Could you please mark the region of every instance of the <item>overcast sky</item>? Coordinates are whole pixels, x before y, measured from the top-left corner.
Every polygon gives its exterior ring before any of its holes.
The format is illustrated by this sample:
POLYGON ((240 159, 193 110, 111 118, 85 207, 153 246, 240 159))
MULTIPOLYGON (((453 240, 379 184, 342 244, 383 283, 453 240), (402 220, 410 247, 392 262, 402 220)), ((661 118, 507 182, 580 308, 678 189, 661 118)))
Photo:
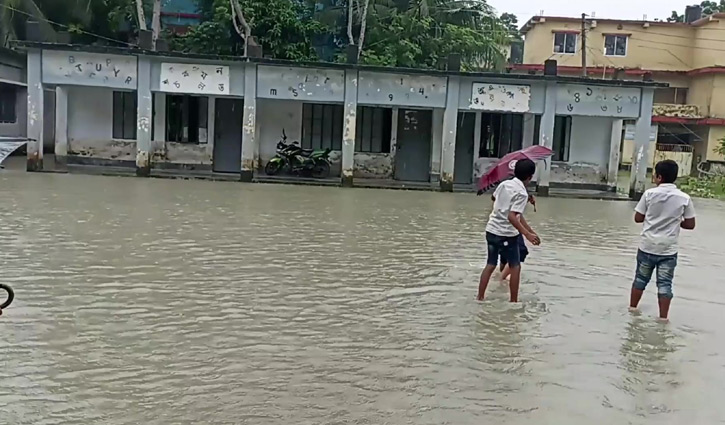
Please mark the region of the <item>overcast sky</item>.
POLYGON ((532 0, 489 0, 488 2, 495 8, 499 14, 505 12, 513 13, 518 16, 521 25, 533 16, 540 14, 541 9, 547 16, 564 16, 575 17, 585 13, 590 14, 596 11, 596 17, 601 18, 628 19, 642 19, 645 13, 650 21, 656 18, 663 19, 669 17, 672 11, 676 9, 679 13, 684 14, 685 7, 690 4, 696 4, 700 1, 665 0, 532 0))

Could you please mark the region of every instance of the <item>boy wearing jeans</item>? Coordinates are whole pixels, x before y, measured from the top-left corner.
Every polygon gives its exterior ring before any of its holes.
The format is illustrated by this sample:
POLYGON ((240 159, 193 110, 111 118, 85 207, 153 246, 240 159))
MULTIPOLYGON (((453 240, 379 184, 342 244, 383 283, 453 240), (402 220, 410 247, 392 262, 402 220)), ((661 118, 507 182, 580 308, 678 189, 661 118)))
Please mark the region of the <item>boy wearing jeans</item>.
POLYGON ((681 229, 691 230, 695 228, 695 210, 690 197, 675 186, 678 173, 678 164, 670 159, 655 164, 655 180, 657 187, 646 191, 635 209, 635 223, 644 223, 637 258, 637 267, 630 300, 630 311, 636 311, 645 289, 652 277, 654 271, 657 270, 656 281, 658 293, 660 319, 666 321, 673 296, 672 284, 678 257, 678 238, 681 229))
POLYGON ((527 158, 516 162, 514 172, 515 178, 502 182, 494 193, 494 205, 486 229, 486 237, 488 249, 488 255, 487 264, 481 275, 477 299, 480 301, 484 299, 486 288, 498 264, 499 258, 506 260, 511 270, 510 287, 510 302, 518 302, 518 295, 520 279, 520 256, 518 238, 521 234, 534 245, 540 245, 540 239, 524 219, 522 215, 529 199, 526 187, 533 177, 536 169, 535 163, 527 158))

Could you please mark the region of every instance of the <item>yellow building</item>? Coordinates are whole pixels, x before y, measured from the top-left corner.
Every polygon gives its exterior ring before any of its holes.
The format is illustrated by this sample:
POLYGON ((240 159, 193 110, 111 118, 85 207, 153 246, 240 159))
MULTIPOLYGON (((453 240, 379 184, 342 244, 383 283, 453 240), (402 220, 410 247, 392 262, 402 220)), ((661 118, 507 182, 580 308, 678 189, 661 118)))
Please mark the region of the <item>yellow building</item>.
MULTIPOLYGON (((699 162, 722 164, 725 159, 714 151, 725 136, 725 13, 703 17, 699 7, 689 7, 686 14, 686 22, 678 23, 647 21, 603 19, 591 17, 585 19, 543 16, 537 16, 528 21, 521 30, 525 37, 523 63, 511 66, 515 72, 542 73, 546 60, 557 60, 559 75, 583 75, 581 54, 585 53, 587 77, 608 79, 650 79, 669 84, 669 88, 656 89, 652 121, 656 131, 654 136, 659 150, 693 150, 693 171, 699 162), (582 37, 582 27, 586 37, 582 37)), ((622 159, 632 158, 625 131, 622 159)))

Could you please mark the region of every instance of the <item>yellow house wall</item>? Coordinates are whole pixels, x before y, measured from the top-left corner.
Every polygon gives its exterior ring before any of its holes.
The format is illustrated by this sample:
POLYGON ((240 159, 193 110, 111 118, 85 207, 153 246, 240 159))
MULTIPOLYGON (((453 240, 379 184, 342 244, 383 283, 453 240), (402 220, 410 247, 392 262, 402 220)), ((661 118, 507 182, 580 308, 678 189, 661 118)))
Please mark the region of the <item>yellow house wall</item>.
POLYGON ((698 76, 692 77, 688 93, 688 104, 698 105, 701 115, 709 117, 713 93, 713 89, 714 75, 702 75, 698 76))
POLYGON ((704 25, 699 27, 698 26, 695 34, 693 50, 694 57, 693 68, 696 69, 717 66, 725 66, 725 21, 721 20, 714 20, 704 25))
MULTIPOLYGON (((597 26, 588 31, 587 66, 637 68, 653 70, 686 71, 692 69, 694 55, 692 45, 696 30, 694 27, 653 25, 647 28, 640 24, 618 24, 614 22, 597 22, 597 26), (604 51, 605 34, 629 34, 627 55, 623 57, 605 56, 604 51)), ((578 31, 582 28, 579 23, 550 20, 536 25, 525 35, 524 63, 542 64, 549 58, 558 60, 560 66, 581 66, 581 35, 577 35, 577 54, 554 54, 554 31, 578 31)))

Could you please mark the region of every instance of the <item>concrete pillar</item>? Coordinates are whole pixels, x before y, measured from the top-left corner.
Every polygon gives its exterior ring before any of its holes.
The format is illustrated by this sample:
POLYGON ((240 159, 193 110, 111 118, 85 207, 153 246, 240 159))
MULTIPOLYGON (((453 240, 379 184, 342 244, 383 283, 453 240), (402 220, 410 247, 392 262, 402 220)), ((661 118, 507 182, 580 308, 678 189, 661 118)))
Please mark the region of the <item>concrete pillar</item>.
MULTIPOLYGON (((555 82, 548 82, 546 87, 545 96, 545 105, 543 114, 541 118, 539 140, 541 145, 549 148, 553 148, 553 142, 557 101, 557 87, 555 82)), ((551 176, 551 170, 552 162, 551 157, 539 162, 537 166, 539 168, 537 192, 540 196, 548 196, 551 176)))
POLYGON ((482 112, 475 112, 474 142, 473 163, 473 179, 475 184, 477 184, 476 178, 477 176, 477 160, 479 159, 480 147, 482 139, 482 112))
POLYGON ((55 160, 55 165, 56 171, 67 171, 68 136, 68 88, 63 86, 57 86, 55 94, 56 103, 55 114, 55 142, 54 146, 55 160))
POLYGON ((43 171, 44 110, 44 91, 42 81, 42 59, 41 52, 36 50, 30 50, 27 54, 27 100, 28 104, 27 113, 27 137, 30 139, 27 144, 27 171, 43 171))
POLYGON ((358 103, 358 70, 349 69, 345 71, 345 86, 344 101, 342 153, 342 161, 341 182, 344 187, 353 187, 354 163, 354 159, 356 132, 356 118, 358 103))
POLYGON ((650 144, 649 140, 651 131, 652 112, 654 93, 654 88, 643 88, 640 104, 640 115, 636 122, 635 135, 635 147, 633 152, 632 169, 630 184, 630 197, 634 200, 639 200, 643 194, 646 188, 646 178, 648 163, 650 144))
POLYGON ((455 151, 460 88, 460 77, 454 75, 448 77, 447 93, 446 100, 446 107, 444 111, 443 122, 442 152, 441 157, 441 179, 440 184, 441 190, 451 192, 453 188, 455 160, 455 151))
POLYGON ((608 185, 616 191, 618 174, 620 161, 620 152, 622 137, 623 119, 613 119, 612 124, 609 161, 607 181, 608 185))
POLYGON ((437 108, 432 111, 432 120, 431 129, 432 133, 431 144, 430 179, 430 182, 435 183, 440 183, 441 166, 442 144, 443 128, 444 110, 437 108))
POLYGON ((153 140, 156 144, 165 142, 166 134, 166 93, 157 92, 153 97, 154 101, 153 140))
POLYGON ((522 148, 526 148, 532 146, 534 141, 535 121, 535 115, 530 113, 523 114, 522 148))
POLYGON ((147 177, 150 175, 151 163, 151 128, 153 117, 153 106, 152 95, 150 87, 151 79, 151 63, 150 58, 140 56, 138 59, 137 114, 137 132, 136 143, 137 147, 136 168, 136 175, 142 177, 147 177))
POLYGON ((257 65, 254 63, 247 63, 245 70, 244 104, 243 121, 243 127, 241 157, 241 171, 240 180, 246 182, 252 182, 256 165, 255 156, 257 140, 256 135, 256 118, 257 86, 257 65))
POLYGON ((215 116, 216 97, 210 96, 208 99, 208 105, 207 128, 207 138, 206 153, 208 158, 209 164, 213 165, 213 156, 215 140, 215 116))
POLYGON ((393 107, 392 110, 391 125, 390 148, 390 154, 392 159, 393 164, 395 164, 395 156, 397 149, 397 141, 399 118, 399 111, 400 111, 398 107, 393 107))

